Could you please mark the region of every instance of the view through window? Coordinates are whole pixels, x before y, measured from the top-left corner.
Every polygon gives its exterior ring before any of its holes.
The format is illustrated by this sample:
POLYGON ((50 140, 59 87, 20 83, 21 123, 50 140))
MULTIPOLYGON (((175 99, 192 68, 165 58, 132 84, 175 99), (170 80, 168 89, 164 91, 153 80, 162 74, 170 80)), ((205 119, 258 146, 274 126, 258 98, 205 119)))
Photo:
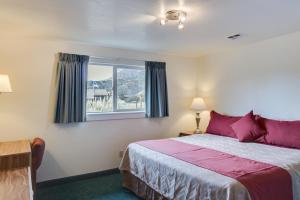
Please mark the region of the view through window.
POLYGON ((105 64, 90 64, 88 67, 87 100, 87 113, 102 113, 121 112, 140 111, 144 111, 145 79, 145 70, 144 66, 137 66, 105 64))

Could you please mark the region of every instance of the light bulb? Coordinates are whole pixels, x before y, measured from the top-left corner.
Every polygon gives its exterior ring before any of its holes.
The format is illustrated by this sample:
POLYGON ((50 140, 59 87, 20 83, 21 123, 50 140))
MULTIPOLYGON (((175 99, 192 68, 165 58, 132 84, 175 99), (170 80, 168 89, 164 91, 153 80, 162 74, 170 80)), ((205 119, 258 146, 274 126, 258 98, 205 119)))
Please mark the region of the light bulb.
POLYGON ((180 30, 184 28, 184 25, 181 21, 178 25, 178 29, 180 30))
POLYGON ((187 21, 186 20, 186 16, 185 15, 181 15, 180 17, 180 21, 183 22, 187 21))
POLYGON ((160 25, 164 26, 166 23, 166 19, 161 19, 160 24, 160 25))

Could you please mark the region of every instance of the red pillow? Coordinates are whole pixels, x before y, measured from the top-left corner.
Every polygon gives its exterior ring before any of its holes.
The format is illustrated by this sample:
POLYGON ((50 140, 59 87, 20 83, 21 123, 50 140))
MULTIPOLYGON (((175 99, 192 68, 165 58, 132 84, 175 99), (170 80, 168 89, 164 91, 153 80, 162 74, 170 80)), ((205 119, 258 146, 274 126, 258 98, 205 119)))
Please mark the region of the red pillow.
POLYGON ((265 134, 265 130, 259 125, 255 119, 255 116, 253 115, 253 111, 252 111, 246 115, 236 122, 231 125, 231 126, 240 142, 248 142, 253 141, 257 139, 265 134))
POLYGON ((266 118, 264 118, 259 115, 254 115, 255 117, 255 119, 258 125, 264 129, 265 131, 264 135, 256 139, 255 138, 255 142, 265 144, 267 144, 265 140, 265 137, 267 133, 264 123, 264 119, 266 118))
POLYGON ((234 123, 240 119, 241 119, 241 117, 233 116, 229 116, 220 114, 214 111, 211 111, 210 116, 211 116, 209 124, 206 131, 208 133, 224 136, 236 138, 235 132, 234 131, 231 126, 234 123))
POLYGON ((269 144, 274 145, 292 148, 296 148, 300 149, 300 121, 282 121, 263 118, 260 118, 261 122, 262 120, 267 133, 265 137, 265 143, 269 144))

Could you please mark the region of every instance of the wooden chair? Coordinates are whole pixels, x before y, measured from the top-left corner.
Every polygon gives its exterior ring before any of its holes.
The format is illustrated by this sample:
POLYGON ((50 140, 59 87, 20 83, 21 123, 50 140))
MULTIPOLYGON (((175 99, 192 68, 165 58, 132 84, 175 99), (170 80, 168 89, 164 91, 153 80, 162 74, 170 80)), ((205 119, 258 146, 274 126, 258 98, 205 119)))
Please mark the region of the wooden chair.
POLYGON ((45 142, 43 139, 39 138, 35 138, 31 144, 32 156, 31 174, 32 176, 32 184, 34 195, 34 199, 36 199, 36 178, 37 170, 40 166, 43 158, 45 147, 45 142))

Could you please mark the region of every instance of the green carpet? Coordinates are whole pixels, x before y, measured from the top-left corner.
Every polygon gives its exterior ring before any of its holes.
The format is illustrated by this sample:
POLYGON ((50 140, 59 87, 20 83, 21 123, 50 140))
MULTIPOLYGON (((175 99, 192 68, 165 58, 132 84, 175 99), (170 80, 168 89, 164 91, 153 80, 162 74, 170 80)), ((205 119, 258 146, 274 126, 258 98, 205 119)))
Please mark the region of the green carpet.
POLYGON ((37 194, 37 200, 139 200, 133 193, 121 187, 122 178, 120 174, 113 174, 111 175, 105 175, 93 178, 82 180, 51 186, 43 187, 38 189, 37 194))

